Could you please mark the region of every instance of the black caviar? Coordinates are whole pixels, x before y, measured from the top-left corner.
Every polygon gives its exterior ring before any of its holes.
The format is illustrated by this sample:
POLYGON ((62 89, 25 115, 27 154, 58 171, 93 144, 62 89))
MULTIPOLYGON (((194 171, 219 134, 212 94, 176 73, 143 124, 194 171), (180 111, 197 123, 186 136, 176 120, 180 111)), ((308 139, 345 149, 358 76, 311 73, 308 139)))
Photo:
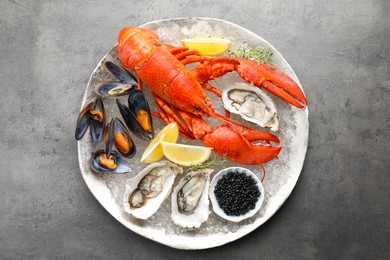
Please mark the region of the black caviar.
POLYGON ((243 215, 255 208, 255 206, 259 198, 261 193, 257 185, 255 180, 252 176, 248 176, 244 173, 236 171, 230 171, 221 178, 217 183, 214 190, 215 196, 217 201, 219 205, 226 215, 231 216, 238 216, 243 215))

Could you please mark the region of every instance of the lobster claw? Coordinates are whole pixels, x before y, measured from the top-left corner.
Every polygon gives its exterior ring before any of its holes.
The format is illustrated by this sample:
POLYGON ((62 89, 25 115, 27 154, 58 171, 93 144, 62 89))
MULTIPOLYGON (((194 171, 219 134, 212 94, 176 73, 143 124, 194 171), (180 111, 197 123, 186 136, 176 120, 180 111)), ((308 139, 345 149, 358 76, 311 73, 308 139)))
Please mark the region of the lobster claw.
POLYGON ((281 98, 287 102, 299 108, 305 107, 307 103, 305 95, 302 90, 294 80, 280 70, 267 64, 259 64, 254 61, 241 58, 236 59, 240 63, 237 67, 237 73, 245 80, 258 87, 262 87, 273 94, 281 98))
MULTIPOLYGON (((212 148, 214 152, 221 156, 225 156, 230 160, 238 163, 252 165, 260 164, 261 165, 275 158, 279 153, 281 149, 280 141, 278 137, 272 134, 252 129, 245 129, 236 127, 232 125, 220 125, 214 129, 200 117, 194 115, 183 111, 178 111, 182 119, 189 128, 190 132, 193 134, 193 137, 204 142, 205 146, 212 148), (271 143, 275 143, 274 147, 271 143)), ((180 133, 183 133, 182 128, 180 133)))
POLYGON ((275 158, 279 153, 281 149, 279 138, 275 135, 257 130, 248 130, 240 129, 230 125, 220 125, 212 132, 204 136, 203 140, 206 146, 213 148, 214 152, 222 156, 226 156, 230 160, 243 164, 263 164, 275 158), (277 146, 272 146, 270 142, 274 142, 277 146))

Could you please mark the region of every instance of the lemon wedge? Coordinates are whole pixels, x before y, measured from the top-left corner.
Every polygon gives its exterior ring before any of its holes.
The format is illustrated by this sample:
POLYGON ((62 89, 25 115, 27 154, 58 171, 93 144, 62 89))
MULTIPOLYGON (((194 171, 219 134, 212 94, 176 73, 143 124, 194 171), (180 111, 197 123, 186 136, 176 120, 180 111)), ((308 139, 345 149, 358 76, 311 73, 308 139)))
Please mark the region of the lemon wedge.
POLYGON ((146 163, 152 163, 161 160, 164 156, 162 149, 161 144, 162 141, 175 143, 178 139, 179 135, 179 129, 177 123, 171 123, 164 127, 158 134, 150 143, 148 147, 146 149, 141 158, 141 162, 146 163))
POLYGON ((183 44, 191 50, 194 49, 198 50, 202 55, 218 55, 224 52, 230 48, 232 44, 231 40, 219 38, 186 38, 188 39, 183 39, 181 40, 182 44, 183 44))
POLYGON ((180 144, 166 142, 162 142, 162 147, 163 153, 167 159, 179 165, 184 166, 188 166, 200 164, 206 161, 210 157, 212 150, 212 148, 205 147, 201 146, 197 146, 180 144))

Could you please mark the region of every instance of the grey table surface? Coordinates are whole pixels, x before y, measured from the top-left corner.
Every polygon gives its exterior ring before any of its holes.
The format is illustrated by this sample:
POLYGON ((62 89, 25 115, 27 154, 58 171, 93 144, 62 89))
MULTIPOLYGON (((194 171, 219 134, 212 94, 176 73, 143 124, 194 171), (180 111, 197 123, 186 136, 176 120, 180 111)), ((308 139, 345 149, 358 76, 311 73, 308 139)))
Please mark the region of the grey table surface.
POLYGON ((390 142, 390 2, 385 0, 299 1, 270 0, 266 1, 182 1, 178 3, 166 0, 152 1, 38 1, 1 0, 0 5, 0 58, 1 66, 0 123, 0 259, 198 259, 202 258, 265 259, 315 258, 322 259, 389 259, 390 220, 390 142), (247 28, 270 42, 281 52, 293 68, 305 89, 309 104, 310 122, 309 147, 301 176, 291 196, 278 212, 267 223, 248 235, 228 245, 201 251, 183 251, 170 248, 144 238, 127 229, 102 208, 87 188, 80 173, 77 156, 77 144, 74 138, 75 122, 89 76, 98 62, 116 43, 117 32, 126 25, 138 25, 152 20, 195 16, 218 18, 230 21, 247 28))

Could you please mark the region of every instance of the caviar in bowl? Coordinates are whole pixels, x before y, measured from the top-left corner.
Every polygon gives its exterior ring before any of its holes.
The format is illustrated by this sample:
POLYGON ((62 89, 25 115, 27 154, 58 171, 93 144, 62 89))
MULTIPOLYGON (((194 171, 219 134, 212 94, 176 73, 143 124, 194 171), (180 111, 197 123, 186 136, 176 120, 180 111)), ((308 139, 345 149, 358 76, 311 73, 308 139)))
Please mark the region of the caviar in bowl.
POLYGON ((238 167, 229 167, 218 172, 214 177, 210 184, 210 191, 209 196, 212 203, 213 211, 219 216, 227 220, 234 222, 238 222, 251 217, 257 213, 261 207, 264 199, 264 188, 259 178, 252 172, 246 168, 238 167))

